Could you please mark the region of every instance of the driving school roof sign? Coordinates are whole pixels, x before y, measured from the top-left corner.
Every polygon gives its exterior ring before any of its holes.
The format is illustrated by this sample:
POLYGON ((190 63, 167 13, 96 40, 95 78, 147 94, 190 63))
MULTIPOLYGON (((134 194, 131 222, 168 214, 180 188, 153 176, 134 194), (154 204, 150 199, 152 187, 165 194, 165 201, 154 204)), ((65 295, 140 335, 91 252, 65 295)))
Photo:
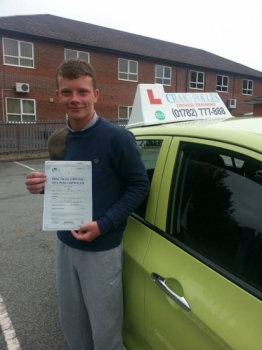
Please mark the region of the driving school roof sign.
POLYGON ((230 113, 218 94, 219 93, 165 93, 163 85, 159 84, 138 84, 136 93, 129 122, 127 128, 142 126, 166 123, 186 121, 191 120, 227 118, 232 117, 230 113))

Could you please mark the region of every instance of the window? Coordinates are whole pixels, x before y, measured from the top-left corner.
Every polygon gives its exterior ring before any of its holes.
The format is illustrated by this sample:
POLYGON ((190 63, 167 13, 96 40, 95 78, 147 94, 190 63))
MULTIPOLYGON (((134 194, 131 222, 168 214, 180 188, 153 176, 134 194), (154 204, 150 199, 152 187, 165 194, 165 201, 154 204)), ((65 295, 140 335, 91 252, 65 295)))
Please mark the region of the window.
POLYGON ((251 287, 248 291, 252 293, 252 288, 262 291, 262 218, 261 214, 262 200, 262 162, 231 151, 205 146, 184 144, 180 149, 181 164, 178 177, 175 176, 172 192, 178 189, 177 196, 173 198, 170 213, 170 233, 189 248, 189 252, 199 259, 204 258, 203 262, 211 262, 210 266, 227 277, 229 272, 232 280, 245 288, 246 283, 251 287))
POLYGON ((242 94, 247 95, 252 95, 253 93, 253 82, 252 80, 248 80, 244 79, 243 82, 242 94))
POLYGON ((192 71, 190 73, 190 88, 195 89, 204 89, 204 73, 200 72, 192 71))
POLYGON ((119 106, 118 109, 118 119, 120 124, 123 125, 127 125, 129 119, 132 111, 132 106, 119 106))
POLYGON ((65 49, 65 59, 72 58, 80 58, 85 60, 89 62, 89 54, 88 52, 76 51, 78 50, 65 49))
POLYGON ((125 59, 120 59, 119 57, 118 62, 118 78, 119 80, 138 81, 138 62, 125 59))
MULTIPOLYGON (((141 157, 146 169, 150 184, 151 184, 158 157, 162 144, 163 140, 137 140, 137 145, 141 155, 141 157)), ((145 217, 148 198, 147 196, 134 212, 138 215, 143 218, 145 217)))
POLYGON ((19 66, 23 67, 32 68, 34 67, 33 46, 33 44, 28 42, 14 40, 12 39, 3 38, 3 46, 4 64, 7 65, 19 66))
POLYGON ((228 84, 229 78, 227 76, 217 75, 217 80, 216 91, 224 92, 228 92, 228 84))
POLYGON ((6 107, 7 121, 10 122, 35 122, 36 120, 36 113, 35 100, 29 99, 28 99, 6 98, 6 107))
POLYGON ((204 88, 204 73, 200 72, 195 72, 191 71, 190 78, 190 88, 193 89, 199 89, 203 90, 204 88))
POLYGON ((171 67, 164 66, 160 65, 155 65, 155 83, 166 85, 171 85, 171 67))

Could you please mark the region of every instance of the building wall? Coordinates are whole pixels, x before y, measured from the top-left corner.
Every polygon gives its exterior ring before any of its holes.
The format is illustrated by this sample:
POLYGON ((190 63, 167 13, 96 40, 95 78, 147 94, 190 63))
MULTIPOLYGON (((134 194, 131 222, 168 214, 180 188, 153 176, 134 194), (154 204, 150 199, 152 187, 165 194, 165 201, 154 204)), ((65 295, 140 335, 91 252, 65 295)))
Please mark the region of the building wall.
MULTIPOLYGON (((64 49, 67 48, 89 52, 90 56, 90 62, 94 67, 97 73, 98 87, 100 91, 100 96, 96 108, 97 113, 109 119, 118 119, 118 106, 132 106, 136 88, 138 83, 154 83, 155 79, 155 64, 162 64, 144 59, 136 59, 132 57, 111 53, 101 52, 63 44, 37 40, 20 36, 3 35, 4 37, 17 40, 22 40, 30 42, 34 44, 34 68, 25 68, 14 66, 3 65, 3 60, 2 43, 0 46, 0 86, 1 90, 0 111, 0 121, 4 120, 5 110, 5 98, 8 97, 32 99, 36 99, 36 112, 38 120, 53 119, 61 119, 65 117, 56 98, 55 91, 55 74, 58 66, 64 58, 64 49), (118 58, 124 58, 138 61, 138 82, 126 81, 118 80, 118 58), (30 93, 15 93, 15 82, 29 83, 30 87, 30 93)), ((172 68, 172 85, 164 87, 166 92, 215 92, 217 73, 200 69, 196 70, 205 73, 205 90, 189 89, 190 73, 190 69, 185 67, 173 65, 172 68)), ((235 116, 252 111, 253 107, 242 102, 245 100, 252 97, 251 95, 242 95, 242 87, 243 77, 229 75, 229 88, 227 93, 223 92, 219 93, 223 101, 227 104, 228 99, 237 98, 237 109, 230 111, 235 116)), ((262 81, 254 79, 254 85, 253 96, 262 95, 262 81)))
POLYGON ((253 105, 253 115, 256 116, 262 116, 262 102, 261 104, 257 104, 253 105))

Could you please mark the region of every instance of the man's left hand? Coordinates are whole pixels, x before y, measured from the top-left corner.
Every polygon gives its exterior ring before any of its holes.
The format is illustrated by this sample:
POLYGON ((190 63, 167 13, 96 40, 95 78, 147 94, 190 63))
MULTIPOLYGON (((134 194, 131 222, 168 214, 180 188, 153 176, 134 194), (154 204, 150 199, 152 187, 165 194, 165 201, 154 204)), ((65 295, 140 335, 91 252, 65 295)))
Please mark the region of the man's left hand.
POLYGON ((96 238, 101 235, 99 228, 96 221, 94 221, 80 226, 78 232, 74 231, 76 230, 71 230, 71 232, 73 235, 77 240, 91 242, 96 238))

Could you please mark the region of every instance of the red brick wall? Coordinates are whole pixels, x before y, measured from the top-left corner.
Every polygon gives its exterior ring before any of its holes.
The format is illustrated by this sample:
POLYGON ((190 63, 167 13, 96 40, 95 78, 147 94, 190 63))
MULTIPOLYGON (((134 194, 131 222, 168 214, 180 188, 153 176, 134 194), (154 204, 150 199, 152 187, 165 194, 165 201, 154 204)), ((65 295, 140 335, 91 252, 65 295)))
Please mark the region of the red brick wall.
MULTIPOLYGON (((65 117, 55 97, 55 76, 56 68, 63 59, 63 48, 54 43, 41 42, 16 36, 12 38, 9 34, 7 37, 12 39, 23 40, 30 42, 34 44, 34 68, 25 68, 13 66, 3 65, 3 61, 2 44, 0 54, 1 58, 2 72, 0 76, 1 89, 8 89, 4 91, 4 97, 36 99, 36 109, 37 119, 61 119, 65 117), (30 93, 15 93, 15 82, 26 83, 30 84, 30 93), (49 102, 50 97, 54 99, 53 103, 49 102)), ((1 101, 1 111, 3 110, 2 103, 2 98, 1 101)))
POLYGON ((262 103, 260 104, 255 104, 253 107, 253 115, 256 116, 262 116, 262 103))
MULTIPOLYGON (((97 73, 98 87, 100 91, 100 96, 96 108, 98 114, 110 119, 118 119, 118 105, 132 106, 136 88, 138 83, 154 83, 155 77, 155 64, 162 64, 157 62, 149 61, 142 59, 137 59, 127 56, 110 53, 102 52, 56 43, 33 40, 17 36, 4 35, 4 37, 12 39, 28 41, 34 43, 34 59, 35 65, 34 69, 3 65, 2 43, 0 46, 0 64, 2 68, 0 71, 0 85, 2 94, 0 102, 0 121, 3 120, 3 101, 5 97, 27 98, 36 100, 36 111, 38 120, 49 119, 61 119, 65 117, 55 96, 55 75, 57 67, 64 58, 64 48, 70 48, 90 52, 90 62, 94 67, 97 73), (138 82, 122 81, 118 79, 118 58, 124 58, 138 61, 138 82), (16 93, 14 88, 16 82, 26 83, 30 84, 30 93, 16 93), (50 102, 50 98, 54 98, 54 103, 50 102)), ((189 89, 190 73, 190 69, 179 66, 172 66, 172 85, 164 87, 166 92, 212 92, 216 91, 216 73, 199 69, 205 73, 205 90, 189 89)), ((243 103, 245 100, 262 95, 262 80, 254 80, 254 88, 253 95, 242 95, 242 84, 243 78, 231 75, 229 75, 229 89, 227 93, 219 93, 225 104, 229 98, 237 98, 237 109, 231 111, 233 115, 239 115, 245 112, 251 112, 254 107, 243 103)))

